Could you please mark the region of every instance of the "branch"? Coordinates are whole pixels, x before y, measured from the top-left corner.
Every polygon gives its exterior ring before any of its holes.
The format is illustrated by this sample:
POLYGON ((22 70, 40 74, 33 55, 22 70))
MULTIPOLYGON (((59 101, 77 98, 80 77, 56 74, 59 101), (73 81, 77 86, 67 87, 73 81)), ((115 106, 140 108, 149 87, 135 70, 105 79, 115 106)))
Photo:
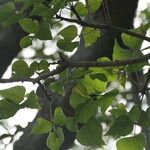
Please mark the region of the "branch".
POLYGON ((147 41, 150 42, 150 37, 148 37, 142 34, 138 33, 125 29, 124 28, 112 25, 100 24, 94 24, 90 23, 90 24, 84 21, 80 20, 67 18, 60 16, 56 14, 56 19, 60 19, 60 20, 69 22, 74 23, 76 23, 80 25, 85 27, 89 27, 97 29, 110 29, 114 31, 114 30, 117 31, 124 33, 128 35, 136 37, 147 41))
POLYGON ((39 81, 40 81, 47 78, 51 76, 53 76, 60 73, 66 69, 67 68, 72 68, 74 67, 79 68, 84 67, 82 68, 93 67, 116 67, 129 65, 134 64, 140 63, 144 61, 146 61, 150 59, 150 54, 149 54, 136 58, 126 60, 116 61, 101 62, 89 61, 77 61, 71 62, 73 61, 68 61, 60 62, 60 64, 57 68, 52 71, 51 71, 46 74, 40 75, 39 77, 35 78, 20 78, 16 79, 12 78, 8 79, 0 79, 0 83, 4 83, 17 82, 31 82, 35 84, 35 83, 39 83, 39 81))
POLYGON ((142 57, 125 60, 117 61, 100 62, 96 62, 92 61, 88 62, 90 61, 84 61, 68 62, 68 67, 85 67, 83 68, 90 67, 111 67, 124 66, 134 64, 140 63, 144 61, 146 61, 150 59, 150 54, 149 54, 142 56, 142 57))

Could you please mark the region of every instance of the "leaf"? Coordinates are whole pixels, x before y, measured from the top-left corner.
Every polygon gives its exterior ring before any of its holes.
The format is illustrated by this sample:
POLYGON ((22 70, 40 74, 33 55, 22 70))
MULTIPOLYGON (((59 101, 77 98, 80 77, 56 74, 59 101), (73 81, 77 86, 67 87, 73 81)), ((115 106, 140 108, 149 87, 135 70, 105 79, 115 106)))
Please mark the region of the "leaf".
POLYGON ((16 15, 12 15, 7 18, 8 19, 4 21, 2 25, 5 27, 8 27, 13 24, 18 22, 20 20, 24 18, 25 17, 21 14, 14 14, 16 15))
POLYGON ((49 67, 50 66, 48 62, 49 61, 43 60, 41 60, 38 67, 39 70, 43 70, 49 67))
POLYGON ((125 86, 127 78, 125 72, 122 76, 121 74, 121 78, 119 80, 121 86, 125 89, 125 86))
POLYGON ((2 119, 6 119, 11 117, 15 115, 17 111, 21 108, 20 106, 8 101, 7 99, 2 99, 4 100, 0 100, 0 121, 2 119))
POLYGON ((119 104, 115 107, 117 108, 114 108, 108 111, 111 112, 113 115, 114 116, 117 118, 124 115, 127 115, 127 112, 125 107, 127 107, 123 104, 119 104))
POLYGON ((24 86, 16 86, 14 87, 2 90, 0 90, 0 95, 5 98, 15 103, 15 104, 19 104, 24 98, 26 90, 25 90, 24 86))
POLYGON ((34 74, 33 70, 32 70, 29 68, 27 63, 23 60, 17 60, 19 61, 15 61, 13 64, 12 68, 13 76, 16 77, 29 77, 33 75, 34 74))
POLYGON ((55 81, 50 84, 50 88, 55 92, 60 93, 58 94, 64 95, 64 91, 65 81, 62 79, 58 79, 60 80, 55 81))
POLYGON ((22 105, 23 107, 27 107, 33 109, 40 109, 41 108, 38 102, 38 99, 34 91, 31 91, 33 92, 29 92, 31 93, 29 94, 27 99, 22 105))
POLYGON ((88 11, 85 5, 81 2, 77 2, 75 6, 75 11, 77 12, 79 16, 86 16, 88 13, 88 11))
POLYGON ((101 110, 104 114, 105 112, 110 105, 112 105, 112 104, 115 100, 115 99, 118 94, 118 90, 114 89, 116 90, 113 90, 99 97, 97 101, 97 105, 101 107, 101 110))
POLYGON ((78 42, 72 42, 65 39, 64 41, 64 39, 60 39, 57 43, 57 47, 62 50, 70 52, 73 51, 77 46, 78 48, 78 42))
POLYGON ((32 39, 28 36, 23 37, 20 41, 19 44, 21 48, 27 48, 27 47, 32 45, 32 39))
POLYGON ((107 82, 104 82, 97 79, 93 80, 87 75, 86 75, 84 79, 81 79, 80 83, 81 81, 81 85, 82 84, 86 87, 88 95, 97 94, 104 92, 106 88, 107 84, 107 82))
POLYGON ((133 129, 133 124, 128 117, 129 116, 123 115, 125 116, 121 116, 115 119, 115 121, 112 125, 109 130, 106 134, 106 135, 119 136, 125 136, 131 133, 133 129))
POLYGON ((116 146, 117 146, 117 150, 144 150, 142 149, 146 148, 146 138, 143 134, 139 134, 139 135, 132 137, 123 138, 117 141, 116 146))
POLYGON ((37 38, 41 40, 51 40, 52 38, 51 31, 49 25, 45 23, 41 23, 39 29, 38 33, 36 35, 37 38))
POLYGON ((100 7, 102 2, 102 0, 88 0, 88 4, 89 10, 93 13, 97 11, 100 7))
POLYGON ((89 97, 85 95, 84 96, 84 92, 83 94, 81 90, 79 87, 74 87, 72 91, 72 93, 70 97, 70 103, 73 108, 76 108, 79 104, 84 103, 89 100, 89 97))
POLYGON ((30 69, 34 71, 41 71, 47 69, 48 69, 49 65, 50 66, 48 62, 46 60, 42 60, 38 63, 37 61, 33 61, 30 66, 30 69))
POLYGON ((24 0, 24 3, 22 8, 22 12, 26 10, 30 7, 31 7, 32 3, 33 5, 33 0, 24 0))
POLYGON ((75 118, 71 117, 67 117, 65 120, 65 124, 67 129, 72 132, 76 132, 78 130, 78 126, 76 122, 75 118))
POLYGON ((45 19, 50 19, 54 14, 54 12, 50 11, 50 9, 45 5, 41 3, 43 2, 38 3, 34 4, 34 7, 31 13, 30 12, 30 16, 38 16, 36 15, 43 17, 44 19, 47 18, 45 19))
POLYGON ((72 41, 77 35, 77 27, 75 25, 71 25, 69 26, 68 26, 60 31, 58 34, 59 35, 60 35, 66 40, 72 41))
POLYGON ((135 104, 131 109, 129 112, 129 117, 133 122, 137 122, 139 120, 140 114, 141 113, 137 105, 135 104))
POLYGON ((90 74, 90 78, 94 80, 95 79, 102 80, 100 81, 107 82, 107 78, 105 74, 99 73, 95 73, 97 74, 90 74))
POLYGON ((14 3, 12 2, 8 2, 3 5, 0 5, 0 24, 7 20, 15 9, 14 3))
POLYGON ((98 109, 98 108, 92 101, 88 101, 88 102, 78 105, 75 110, 76 114, 75 115, 76 121, 82 123, 87 123, 88 120, 92 117, 96 116, 98 109))
POLYGON ((83 144, 81 145, 90 146, 96 146, 100 147, 103 143, 102 136, 102 128, 101 124, 96 120, 97 119, 91 118, 84 126, 77 131, 77 135, 76 137, 79 143, 83 144))
POLYGON ((48 148, 50 148, 52 150, 59 150, 64 141, 64 136, 62 128, 59 127, 55 130, 57 131, 50 132, 48 137, 47 140, 47 144, 48 148))
POLYGON ((82 37, 83 35, 85 47, 89 47, 90 46, 97 41, 97 40, 100 36, 100 31, 89 27, 85 27, 84 29, 83 27, 82 33, 82 37))
POLYGON ((43 118, 38 118, 36 123, 33 127, 31 133, 34 134, 42 134, 49 133, 50 132, 52 128, 52 123, 51 125, 50 121, 48 121, 43 118))
MULTIPOLYGON (((122 34, 122 37, 125 44, 131 48, 135 49, 130 51, 129 50, 125 50, 119 47, 120 46, 116 43, 114 47, 113 55, 113 59, 116 60, 122 60, 140 57, 143 55, 141 51, 138 49, 140 49, 143 42, 143 40, 126 34, 122 34)), ((131 72, 133 71, 137 71, 142 69, 143 67, 144 66, 149 64, 146 61, 141 63, 130 65, 127 66, 127 70, 131 72)), ((131 31, 140 33, 144 35, 145 35, 147 30, 149 26, 147 23, 146 25, 142 26, 136 29, 131 30, 131 31)))
POLYGON ((147 113, 148 112, 142 111, 141 110, 140 116, 138 122, 139 125, 143 127, 148 128, 150 127, 150 122, 149 117, 147 113))
POLYGON ((39 23, 37 21, 33 21, 33 20, 29 18, 25 18, 21 20, 20 19, 19 23, 23 30, 29 33, 37 33, 39 30, 39 23))
POLYGON ((63 110, 59 107, 58 106, 55 110, 54 117, 54 124, 56 125, 60 125, 61 126, 65 124, 65 121, 66 117, 63 112, 63 110))

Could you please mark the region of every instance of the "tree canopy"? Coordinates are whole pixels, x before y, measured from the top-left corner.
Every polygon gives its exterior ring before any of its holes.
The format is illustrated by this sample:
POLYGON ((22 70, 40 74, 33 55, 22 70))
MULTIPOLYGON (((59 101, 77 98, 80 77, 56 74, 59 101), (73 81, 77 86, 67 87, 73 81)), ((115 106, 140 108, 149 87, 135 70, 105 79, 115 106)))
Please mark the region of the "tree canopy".
MULTIPOLYGON (((18 55, 18 59, 12 63, 11 70, 11 76, 9 79, 1 78, 0 83, 26 82, 30 82, 38 85, 37 91, 32 90, 29 94, 23 85, 18 85, 0 90, 0 120, 7 119, 14 116, 18 110, 26 108, 38 109, 39 112, 28 134, 37 136, 46 135, 45 145, 52 150, 60 150, 65 142, 70 143, 66 139, 70 137, 71 143, 68 147, 72 145, 75 139, 84 146, 88 146, 92 149, 97 148, 102 148, 112 138, 116 140, 116 146, 117 150, 141 150, 150 148, 150 95, 149 90, 150 72, 149 63, 150 53, 148 52, 149 46, 143 49, 141 47, 144 41, 150 42, 150 38, 146 34, 150 28, 150 13, 148 7, 140 14, 143 21, 139 27, 132 29, 133 18, 135 9, 132 13, 129 6, 133 2, 136 10, 136 0, 130 2, 126 1, 121 3, 126 3, 125 8, 127 9, 125 15, 118 0, 88 0, 84 1, 76 0, 11 0, 0 3, 0 42, 0 52, 0 75, 2 75, 12 60, 18 55), (28 47, 33 48, 35 55, 29 59, 33 61, 30 64, 21 54, 19 55, 20 50, 28 47), (46 42, 53 43, 56 47, 51 54, 45 54, 46 42), (137 134, 135 130, 138 125, 141 129, 141 132, 137 134), (32 46, 38 43, 41 43, 40 47, 32 46), (100 48, 96 45, 100 42, 100 48), (117 11, 122 12, 118 15, 117 11), (147 50, 147 53, 142 53, 147 50)), ((14 135, 8 134, 2 134, 0 139, 11 137, 10 143, 14 141, 14 135)), ((21 130, 19 125, 15 134, 21 130)), ((50 45, 50 51, 54 47, 50 45)))

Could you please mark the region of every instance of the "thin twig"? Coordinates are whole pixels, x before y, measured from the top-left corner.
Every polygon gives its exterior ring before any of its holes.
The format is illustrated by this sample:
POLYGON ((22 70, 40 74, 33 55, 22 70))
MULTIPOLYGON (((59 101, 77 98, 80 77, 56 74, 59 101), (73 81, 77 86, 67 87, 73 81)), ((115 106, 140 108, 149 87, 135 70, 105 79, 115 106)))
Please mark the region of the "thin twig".
POLYGON ((56 19, 60 19, 60 20, 69 22, 74 23, 76 23, 80 25, 85 27, 89 27, 97 29, 110 29, 114 31, 118 31, 122 33, 124 33, 128 35, 136 37, 147 41, 150 42, 150 37, 148 37, 140 33, 134 32, 121 27, 116 26, 112 25, 100 24, 94 24, 90 23, 90 24, 84 21, 82 21, 82 22, 76 19, 74 19, 66 18, 56 14, 56 19))
POLYGON ((79 68, 96 67, 116 67, 129 65, 134 64, 140 63, 144 61, 148 61, 146 60, 150 59, 150 54, 147 54, 141 57, 125 60, 117 61, 98 62, 94 61, 68 61, 60 62, 60 65, 55 69, 51 71, 46 74, 40 75, 36 78, 21 78, 15 79, 17 78, 4 79, 0 79, 0 83, 4 83, 19 82, 31 82, 35 84, 36 83, 40 83, 38 82, 51 76, 52 76, 56 75, 63 71, 67 68, 72 68, 74 67, 79 68))

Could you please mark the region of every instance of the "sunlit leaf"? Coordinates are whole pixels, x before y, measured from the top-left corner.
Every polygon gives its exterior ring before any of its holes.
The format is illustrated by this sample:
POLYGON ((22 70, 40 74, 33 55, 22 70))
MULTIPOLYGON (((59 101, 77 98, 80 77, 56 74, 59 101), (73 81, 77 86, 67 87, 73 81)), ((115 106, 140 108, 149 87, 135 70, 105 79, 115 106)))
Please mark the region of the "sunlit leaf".
POLYGON ((88 10, 85 5, 81 2, 77 2, 77 4, 75 6, 75 10, 78 14, 78 15, 82 16, 86 16, 88 14, 88 10))
POLYGON ((63 130, 59 127, 54 131, 50 132, 48 137, 47 140, 47 144, 48 148, 50 148, 52 150, 59 150, 59 149, 63 143, 64 139, 64 137, 63 130))
POLYGON ((17 104, 18 104, 24 99, 25 93, 26 91, 24 86, 14 86, 16 87, 7 88, 9 89, 0 90, 0 95, 5 98, 17 104))
POLYGON ((38 118, 36 123, 33 127, 31 133, 34 134, 42 134, 49 133, 51 131, 52 125, 50 122, 51 121, 48 121, 43 118, 38 118))
POLYGON ((60 31, 58 34, 59 35, 60 35, 66 40, 72 41, 77 35, 77 27, 75 25, 71 25, 69 26, 68 26, 60 31))
POLYGON ((133 137, 129 137, 123 138, 117 141, 116 146, 117 146, 117 150, 143 150, 146 146, 146 138, 143 134, 139 134, 139 135, 133 137))
POLYGON ((23 37, 20 41, 20 43, 19 43, 21 48, 26 48, 31 45, 32 45, 32 39, 28 36, 23 37))
POLYGON ((83 35, 85 47, 88 47, 91 46, 94 42, 95 44, 96 40, 100 37, 100 31, 92 28, 86 27, 85 27, 82 32, 82 37, 83 35))

